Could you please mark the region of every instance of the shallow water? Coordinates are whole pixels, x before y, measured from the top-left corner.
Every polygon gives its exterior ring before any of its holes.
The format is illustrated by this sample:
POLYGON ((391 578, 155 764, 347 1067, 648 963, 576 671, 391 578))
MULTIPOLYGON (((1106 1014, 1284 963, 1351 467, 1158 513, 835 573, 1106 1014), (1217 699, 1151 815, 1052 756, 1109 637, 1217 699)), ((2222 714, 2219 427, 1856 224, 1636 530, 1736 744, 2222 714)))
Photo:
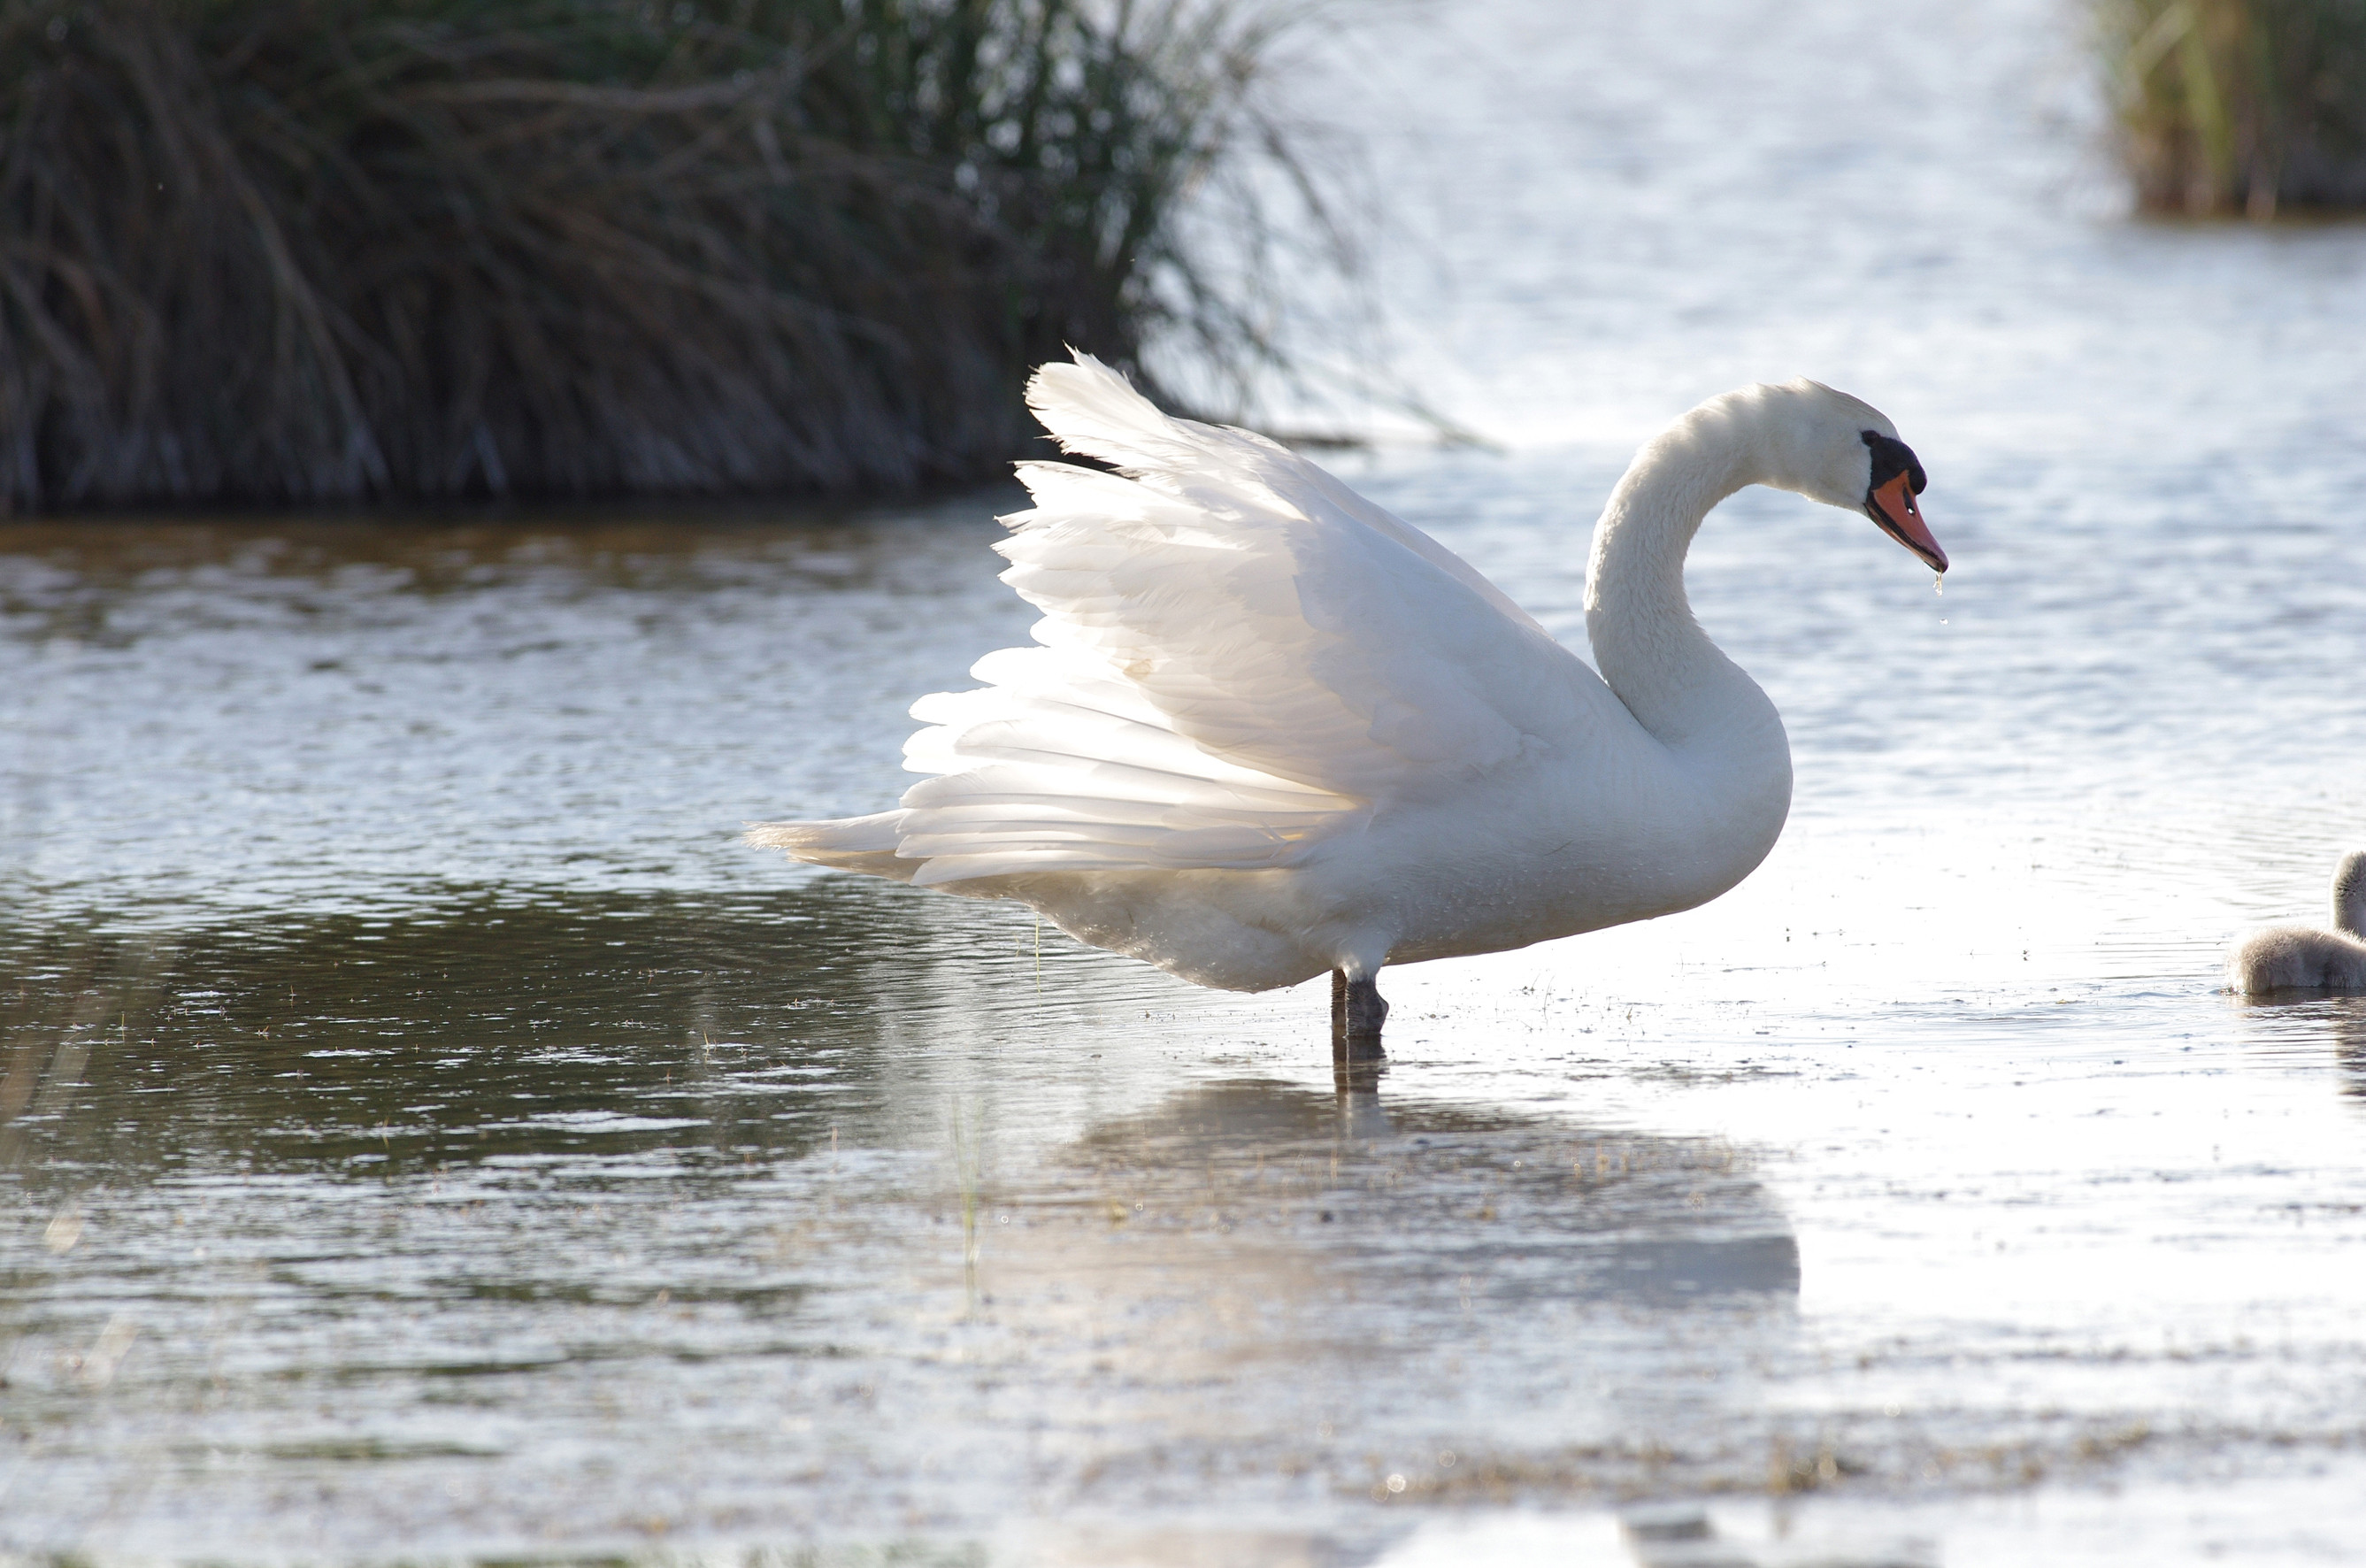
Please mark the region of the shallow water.
POLYGON ((1342 468, 1575 638, 1586 519, 1649 423, 1735 380, 1807 371, 1884 405, 1932 470, 1931 520, 1957 562, 1944 592, 1866 524, 1765 491, 1737 498, 1704 531, 1690 577, 1702 619, 1784 707, 1799 779, 1786 837, 1752 881, 1703 911, 1507 955, 1393 971, 1388 1068, 1336 1080, 1319 987, 1258 998, 1204 994, 989 907, 796 872, 733 843, 745 819, 875 808, 892 796, 906 704, 1026 631, 988 552, 999 492, 890 513, 0 525, 0 1556, 248 1562, 624 1558, 1113 1563, 2304 1562, 2366 1558, 2366 999, 2243 1005, 2216 989, 2225 941, 2251 922, 2319 915, 2335 853, 2366 840, 2366 545, 2346 503, 2366 482, 2366 229, 2131 227, 2096 196, 2059 17, 2044 6, 1547 7, 1508 0, 1409 13, 1340 46, 1315 107, 1370 130, 1399 241, 1380 270, 1405 363, 1504 452, 1388 449, 1342 468))

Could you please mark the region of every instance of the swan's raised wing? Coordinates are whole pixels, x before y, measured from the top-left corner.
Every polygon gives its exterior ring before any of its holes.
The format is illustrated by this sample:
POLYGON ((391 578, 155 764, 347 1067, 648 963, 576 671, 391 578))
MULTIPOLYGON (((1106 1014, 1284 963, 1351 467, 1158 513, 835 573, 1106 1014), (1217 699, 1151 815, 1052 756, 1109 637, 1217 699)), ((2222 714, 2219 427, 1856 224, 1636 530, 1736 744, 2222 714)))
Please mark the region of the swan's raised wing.
POLYGON ((1030 386, 1030 403, 1064 448, 1117 466, 1120 474, 1048 461, 1020 466, 1035 507, 1008 519, 1006 581, 1044 613, 1032 648, 992 654, 973 670, 986 689, 924 698, 912 712, 931 724, 907 745, 908 767, 935 775, 907 793, 895 829, 898 857, 928 860, 913 880, 929 885, 1033 870, 1249 868, 1289 864, 1322 838, 1384 804, 1418 799, 1525 757, 1579 748, 1602 721, 1607 691, 1586 667, 1463 561, 1266 437, 1167 417, 1100 363, 1079 355, 1076 364, 1044 366, 1030 386))

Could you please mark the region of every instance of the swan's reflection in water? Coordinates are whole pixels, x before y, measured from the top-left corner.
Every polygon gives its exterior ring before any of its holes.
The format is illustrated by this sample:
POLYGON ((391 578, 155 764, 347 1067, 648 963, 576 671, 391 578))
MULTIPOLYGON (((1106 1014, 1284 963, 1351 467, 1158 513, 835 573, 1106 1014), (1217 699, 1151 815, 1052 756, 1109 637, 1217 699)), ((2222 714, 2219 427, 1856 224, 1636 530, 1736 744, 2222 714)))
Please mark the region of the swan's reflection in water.
POLYGON ((2366 997, 2285 994, 2265 998, 2242 998, 2233 1004, 2239 1010, 2248 1048, 2256 1055, 2290 1063, 2310 1072, 2319 1071, 2329 1054, 2338 1093, 2349 1098, 2366 1101, 2366 997))
POLYGON ((1592 1297, 1672 1303, 1745 1292, 1795 1296, 1800 1284, 1797 1247, 1783 1214, 1752 1174, 1748 1154, 1729 1143, 1569 1123, 1495 1110, 1385 1096, 1376 1075, 1359 1063, 1331 1095, 1275 1079, 1241 1078, 1192 1086, 1144 1113, 1095 1126, 1067 1156, 1104 1188, 1132 1194, 1140 1213, 1185 1228, 1203 1219, 1232 1235, 1246 1229, 1308 1240, 1329 1264, 1388 1281, 1392 1301, 1467 1299, 1480 1280, 1497 1306, 1592 1297))
POLYGON ((973 1317, 985 1355, 1050 1387, 1048 1421, 1081 1438, 1076 1495, 1087 1506, 1129 1499, 1159 1512, 1178 1474, 1215 1475, 1234 1496, 1288 1508, 1371 1492, 1373 1500, 1442 1503, 1617 1496, 1650 1490, 1762 1486, 1770 1435, 1757 1370, 1792 1353, 1801 1266, 1791 1227, 1743 1146, 1402 1094, 1362 1074, 1332 1088, 1247 1074, 1174 1088, 1141 1111, 1103 1117, 992 1191, 973 1317))
POLYGON ((2366 998, 2343 998, 2327 1007, 2327 1032, 2339 1075, 2340 1092, 2347 1096, 2366 1100, 2366 998))

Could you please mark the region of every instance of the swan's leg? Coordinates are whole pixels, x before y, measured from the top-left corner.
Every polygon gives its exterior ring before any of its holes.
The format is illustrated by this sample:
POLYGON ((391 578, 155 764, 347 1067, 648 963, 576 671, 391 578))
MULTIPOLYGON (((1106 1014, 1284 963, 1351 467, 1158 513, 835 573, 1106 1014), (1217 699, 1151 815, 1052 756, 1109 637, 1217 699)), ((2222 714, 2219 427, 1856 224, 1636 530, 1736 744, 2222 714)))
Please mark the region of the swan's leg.
POLYGON ((1353 987, 1343 969, 1332 971, 1332 1033, 1335 1072, 1342 1094, 1372 1089, 1377 1081, 1375 1075, 1385 1057, 1377 1035, 1356 1035, 1349 1031, 1350 999, 1353 987))
POLYGON ((1369 976, 1350 977, 1344 968, 1333 970, 1333 1025, 1335 1054, 1353 1058, 1377 1058, 1384 1055, 1380 1039, 1389 1007, 1378 991, 1376 981, 1369 976))

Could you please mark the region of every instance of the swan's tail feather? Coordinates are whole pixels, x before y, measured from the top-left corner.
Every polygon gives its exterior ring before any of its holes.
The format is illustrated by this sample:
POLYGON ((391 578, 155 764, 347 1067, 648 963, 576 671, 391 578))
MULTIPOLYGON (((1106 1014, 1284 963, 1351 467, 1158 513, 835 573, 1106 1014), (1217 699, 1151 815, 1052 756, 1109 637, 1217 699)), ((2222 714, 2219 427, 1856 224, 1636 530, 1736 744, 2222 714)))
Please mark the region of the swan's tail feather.
POLYGON ((741 841, 753 845, 781 849, 796 860, 908 882, 922 866, 920 860, 899 857, 897 851, 904 811, 895 810, 861 817, 820 821, 788 821, 750 824, 741 841))

